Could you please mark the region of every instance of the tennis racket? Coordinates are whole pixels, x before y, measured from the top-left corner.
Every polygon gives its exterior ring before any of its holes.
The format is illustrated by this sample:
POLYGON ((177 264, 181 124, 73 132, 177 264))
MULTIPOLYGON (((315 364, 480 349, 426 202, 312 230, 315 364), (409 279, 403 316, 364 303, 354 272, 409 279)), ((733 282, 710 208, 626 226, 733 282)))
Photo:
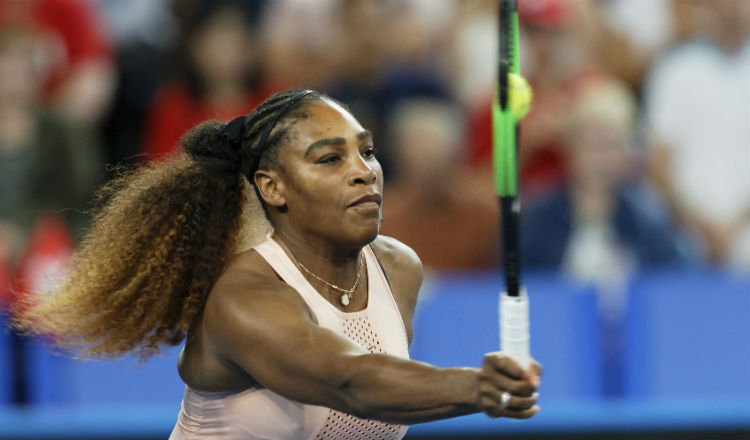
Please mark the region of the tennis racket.
POLYGON ((519 74, 518 39, 518 18, 515 0, 500 0, 499 15, 499 37, 498 82, 492 105, 493 163, 496 191, 500 201, 502 230, 502 259, 504 267, 506 290, 500 294, 499 309, 500 346, 502 351, 526 369, 530 365, 529 344, 529 330, 528 297, 520 282, 520 212, 518 154, 518 125, 510 105, 509 73, 519 74))

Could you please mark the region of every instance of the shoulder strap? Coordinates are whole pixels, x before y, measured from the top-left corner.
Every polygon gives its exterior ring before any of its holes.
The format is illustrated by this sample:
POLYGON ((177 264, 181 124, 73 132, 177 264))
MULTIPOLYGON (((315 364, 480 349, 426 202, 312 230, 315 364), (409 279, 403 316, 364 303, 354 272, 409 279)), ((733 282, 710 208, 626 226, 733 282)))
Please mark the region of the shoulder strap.
POLYGON ((385 279, 388 286, 391 290, 392 292, 392 287, 389 280, 386 272, 377 254, 371 244, 367 246, 369 246, 375 259, 376 260, 385 279))

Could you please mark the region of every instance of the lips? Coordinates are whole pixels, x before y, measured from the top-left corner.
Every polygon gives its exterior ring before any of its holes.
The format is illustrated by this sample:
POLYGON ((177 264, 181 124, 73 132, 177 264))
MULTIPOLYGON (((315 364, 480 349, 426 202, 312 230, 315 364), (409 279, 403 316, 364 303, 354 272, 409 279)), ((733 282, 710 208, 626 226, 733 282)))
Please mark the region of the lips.
POLYGON ((349 204, 348 207, 366 206, 370 205, 375 206, 380 206, 382 203, 382 196, 377 193, 369 194, 362 197, 349 204))

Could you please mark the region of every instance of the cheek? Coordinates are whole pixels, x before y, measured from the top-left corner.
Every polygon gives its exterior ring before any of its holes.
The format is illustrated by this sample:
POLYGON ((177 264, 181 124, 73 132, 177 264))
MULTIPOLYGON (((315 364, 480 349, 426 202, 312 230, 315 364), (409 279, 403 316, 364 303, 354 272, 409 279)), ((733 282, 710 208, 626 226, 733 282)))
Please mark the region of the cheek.
POLYGON ((289 207, 294 210, 297 206, 302 213, 306 211, 313 213, 317 216, 325 215, 326 212, 332 211, 331 207, 340 203, 340 182, 332 179, 324 179, 303 170, 296 170, 297 172, 290 178, 286 179, 286 194, 289 207))
POLYGON ((379 162, 375 161, 376 165, 374 166, 377 178, 376 179, 376 184, 380 191, 382 192, 384 181, 383 173, 382 168, 379 162))

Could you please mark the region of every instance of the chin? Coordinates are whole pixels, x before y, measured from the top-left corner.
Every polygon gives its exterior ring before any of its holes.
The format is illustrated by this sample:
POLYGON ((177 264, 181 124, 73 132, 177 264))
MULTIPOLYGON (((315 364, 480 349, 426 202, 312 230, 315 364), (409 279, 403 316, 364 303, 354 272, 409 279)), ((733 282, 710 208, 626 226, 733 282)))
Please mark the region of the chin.
POLYGON ((366 224, 358 225, 358 227, 352 229, 351 235, 352 239, 362 246, 364 246, 372 242, 379 234, 381 221, 378 219, 373 221, 366 224))
POLYGON ((380 228, 380 222, 378 222, 377 226, 369 229, 369 230, 362 234, 362 239, 363 245, 366 245, 370 243, 376 239, 379 234, 380 228))
POLYGON ((367 236, 366 244, 370 244, 371 243, 378 237, 380 228, 377 228, 373 233, 367 236))

